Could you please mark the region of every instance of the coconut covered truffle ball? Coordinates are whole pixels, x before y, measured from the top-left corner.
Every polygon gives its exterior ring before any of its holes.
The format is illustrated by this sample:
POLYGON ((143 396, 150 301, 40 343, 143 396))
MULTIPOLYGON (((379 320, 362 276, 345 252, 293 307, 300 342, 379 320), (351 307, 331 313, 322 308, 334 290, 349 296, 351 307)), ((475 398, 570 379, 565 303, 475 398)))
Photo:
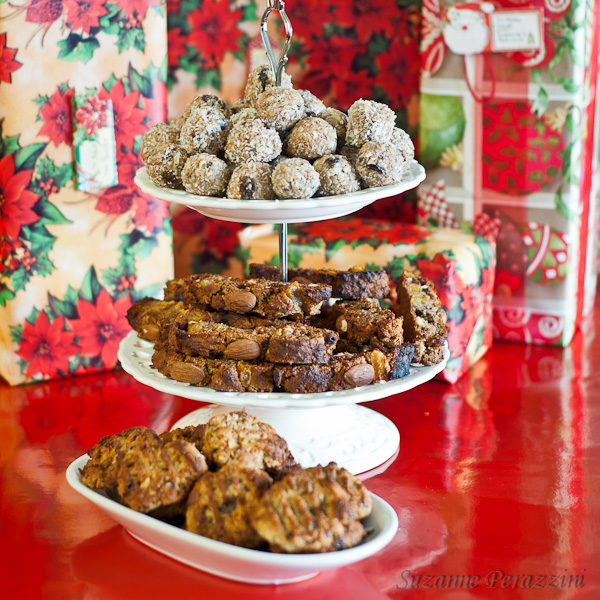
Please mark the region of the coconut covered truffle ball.
POLYGON ((260 118, 265 120, 279 131, 287 130, 299 121, 304 115, 304 102, 302 97, 298 91, 291 89, 287 89, 276 87, 269 87, 262 93, 258 97, 255 103, 256 110, 260 118))
POLYGON ((308 198, 313 196, 319 188, 320 182, 319 175, 313 166, 306 160, 299 158, 292 158, 279 163, 272 173, 272 184, 276 197, 283 199, 298 198, 308 198))
POLYGON ((313 160, 322 156, 334 153, 337 146, 337 137, 335 129, 327 122, 318 117, 307 117, 298 122, 292 129, 286 142, 286 154, 291 157, 302 158, 308 160, 313 160))
MULTIPOLYGON (((244 95, 244 99, 253 106, 261 93, 263 93, 267 88, 275 86, 275 80, 270 66, 266 65, 261 65, 253 70, 249 75, 245 88, 244 95)), ((290 89, 292 88, 291 77, 284 72, 282 75, 280 87, 290 89)))
POLYGON ((217 154, 222 151, 225 145, 229 131, 229 123, 223 112, 209 105, 203 105, 192 110, 190 115, 183 126, 181 131, 179 140, 182 147, 190 154, 199 153, 203 152, 213 154, 217 154))
POLYGON ((314 162, 313 166, 319 175, 320 179, 320 186, 317 192, 317 196, 327 196, 350 193, 360 190, 360 184, 356 172, 350 163, 344 156, 338 155, 329 155, 318 159, 314 162))
POLYGON ((346 138, 346 143, 351 146, 360 147, 364 144, 370 141, 376 141, 380 142, 389 141, 395 125, 395 113, 387 105, 373 101, 361 99, 353 103, 348 112, 348 120, 346 138))
POLYGON ((320 116, 322 112, 326 109, 325 104, 317 97, 308 90, 298 90, 298 92, 301 96, 304 102, 306 116, 320 116))
POLYGON ((168 124, 177 129, 179 133, 180 132, 186 120, 186 116, 182 113, 175 116, 169 120, 168 124))
POLYGON ((145 163, 149 155, 158 147, 167 144, 175 144, 178 142, 179 134, 179 130, 175 127, 171 125, 163 123, 158 123, 149 129, 143 136, 140 154, 142 161, 145 163))
POLYGON ((248 162, 237 167, 232 174, 227 189, 227 198, 250 200, 253 199, 273 199, 273 189, 271 181, 272 177, 272 169, 268 164, 259 162, 248 162))
POLYGON ((225 162, 212 154, 202 153, 198 153, 188 158, 182 171, 181 175, 183 186, 189 193, 207 196, 224 196, 228 185, 231 173, 229 168, 225 162))
POLYGON ((408 133, 399 128, 394 128, 391 137, 389 141, 401 151, 406 160, 406 168, 409 168, 410 162, 414 159, 415 153, 414 145, 408 133))
POLYGON ((146 166, 146 171, 151 180, 158 186, 175 189, 182 188, 182 183, 181 174, 186 162, 188 158, 188 153, 182 148, 176 144, 165 144, 158 147, 147 157, 146 166))
POLYGON ((348 116, 343 112, 334 108, 327 108, 318 116, 333 126, 336 131, 337 137, 337 149, 339 150, 345 145, 348 116))
POLYGON ((186 119, 189 118, 194 110, 202 106, 210 106, 224 113, 226 117, 229 116, 229 109, 224 101, 214 94, 202 94, 194 97, 186 106, 183 113, 186 119))
POLYGON ((282 143, 278 133, 274 128, 262 119, 250 119, 235 127, 231 130, 225 148, 225 155, 226 159, 236 164, 242 164, 250 161, 269 162, 278 156, 282 149, 282 143))
POLYGON ((356 168, 360 176, 369 187, 374 187, 398 182, 402 179, 402 175, 406 161, 404 157, 397 147, 388 142, 371 141, 366 143, 361 147, 356 160, 356 168))
POLYGON ((245 122, 249 120, 259 118, 257 111, 253 108, 244 108, 239 111, 231 115, 230 120, 231 126, 232 128, 245 122))

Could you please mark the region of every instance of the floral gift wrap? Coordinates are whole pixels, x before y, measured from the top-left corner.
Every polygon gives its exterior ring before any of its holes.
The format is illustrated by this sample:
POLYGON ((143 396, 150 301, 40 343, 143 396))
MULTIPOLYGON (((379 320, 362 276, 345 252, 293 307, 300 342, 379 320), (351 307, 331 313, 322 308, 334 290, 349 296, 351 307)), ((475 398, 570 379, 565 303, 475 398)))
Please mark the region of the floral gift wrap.
MULTIPOLYGON (((440 377, 449 382, 454 382, 487 351, 492 342, 492 298, 495 269, 495 243, 491 237, 450 229, 429 229, 415 225, 363 219, 352 216, 334 220, 288 226, 288 267, 330 268, 344 270, 354 266, 386 270, 391 279, 391 286, 404 270, 413 271, 431 279, 447 313, 449 329, 448 341, 450 352, 450 361, 440 377)), ((279 261, 277 228, 272 225, 257 225, 245 228, 239 235, 246 263, 261 263, 277 265, 279 261)))
POLYGON ((0 3, 0 302, 0 373, 11 385, 115 368, 119 341, 130 331, 125 314, 132 302, 145 295, 156 295, 173 272, 171 225, 167 204, 140 193, 132 178, 140 166, 139 153, 143 133, 155 123, 166 120, 167 91, 166 44, 166 13, 163 1, 18 1, 0 3))
MULTIPOLYGON (((600 3, 583 0, 494 0, 490 2, 455 2, 451 0, 423 0, 420 159, 433 183, 444 180, 447 205, 456 225, 473 222, 484 214, 498 224, 496 285, 494 297, 494 326, 497 339, 566 346, 593 305, 596 281, 596 265, 594 247, 596 208, 592 180, 597 164, 594 145, 598 138, 597 88, 600 39, 600 3)), ((431 223, 444 226, 450 217, 425 199, 426 206, 418 206, 418 212, 431 223)))

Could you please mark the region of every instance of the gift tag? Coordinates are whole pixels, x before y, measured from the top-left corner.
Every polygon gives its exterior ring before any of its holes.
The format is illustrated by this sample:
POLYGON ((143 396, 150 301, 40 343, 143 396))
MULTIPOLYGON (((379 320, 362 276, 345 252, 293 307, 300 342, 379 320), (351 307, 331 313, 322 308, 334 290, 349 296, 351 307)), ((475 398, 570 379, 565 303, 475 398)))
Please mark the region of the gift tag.
POLYGON ((491 38, 491 52, 506 52, 538 50, 542 48, 544 42, 543 31, 543 9, 516 9, 514 10, 501 10, 495 11, 489 15, 491 38))
POLYGON ((78 189, 88 193, 95 193, 118 183, 113 108, 111 99, 101 99, 97 96, 75 95, 73 99, 73 145, 75 149, 75 154, 78 189))

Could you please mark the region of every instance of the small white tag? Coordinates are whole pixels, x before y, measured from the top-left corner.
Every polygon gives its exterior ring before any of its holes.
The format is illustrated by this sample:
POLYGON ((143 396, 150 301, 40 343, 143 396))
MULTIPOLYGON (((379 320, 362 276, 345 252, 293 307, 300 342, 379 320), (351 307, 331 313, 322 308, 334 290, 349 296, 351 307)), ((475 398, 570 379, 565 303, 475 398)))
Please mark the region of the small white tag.
POLYGON ((499 10, 489 14, 491 34, 491 51, 496 52, 510 52, 515 51, 538 50, 543 47, 543 16, 541 10, 499 10))

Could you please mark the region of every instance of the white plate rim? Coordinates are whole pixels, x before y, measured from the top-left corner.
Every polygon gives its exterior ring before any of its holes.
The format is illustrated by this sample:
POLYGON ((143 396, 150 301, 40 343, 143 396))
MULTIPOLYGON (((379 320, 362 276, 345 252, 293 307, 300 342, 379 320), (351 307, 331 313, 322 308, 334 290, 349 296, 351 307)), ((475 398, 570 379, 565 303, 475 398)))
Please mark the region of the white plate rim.
POLYGON ((405 392, 430 380, 445 368, 449 357, 447 341, 444 347, 444 358, 442 362, 428 367, 411 365, 409 375, 397 380, 377 383, 347 390, 322 392, 310 394, 295 394, 279 392, 264 393, 250 392, 224 392, 175 381, 163 375, 151 366, 153 343, 139 338, 135 331, 131 331, 119 344, 118 357, 124 370, 140 382, 158 391, 179 396, 187 399, 229 406, 274 409, 303 409, 359 403, 377 400, 405 392))

